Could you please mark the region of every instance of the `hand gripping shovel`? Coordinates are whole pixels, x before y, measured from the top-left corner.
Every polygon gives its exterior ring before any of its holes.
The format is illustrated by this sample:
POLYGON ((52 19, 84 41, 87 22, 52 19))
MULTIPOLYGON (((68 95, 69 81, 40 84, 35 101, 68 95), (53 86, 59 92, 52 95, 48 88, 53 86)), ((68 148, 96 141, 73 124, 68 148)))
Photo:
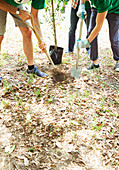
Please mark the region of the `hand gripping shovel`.
MULTIPOLYGON (((35 28, 34 24, 34 20, 32 15, 30 16, 32 17, 31 20, 32 18, 33 27, 26 21, 24 21, 25 24, 31 28, 35 35, 39 43, 39 44, 43 42, 42 41, 39 36, 35 28)), ((55 70, 56 68, 49 54, 48 53, 46 49, 45 52, 45 53, 47 57, 51 63, 54 68, 55 70)))
MULTIPOLYGON (((77 48, 77 56, 76 63, 76 67, 72 67, 71 74, 71 76, 75 78, 76 79, 78 79, 80 75, 81 71, 82 70, 78 69, 78 65, 79 57, 80 50, 81 49, 77 48)), ((81 16, 80 21, 80 26, 79 35, 79 39, 81 39, 82 31, 83 23, 83 19, 81 16)))
MULTIPOLYGON (((53 62, 50 56, 47 51, 46 49, 45 52, 45 53, 51 63, 54 68, 52 71, 53 75, 53 78, 57 81, 59 81, 58 79, 60 78, 60 82, 61 81, 63 81, 67 78, 64 72, 63 73, 60 69, 56 68, 56 67, 53 62)), ((32 15, 31 14, 33 27, 31 25, 30 26, 26 20, 24 23, 31 28, 35 35, 40 45, 41 42, 42 44, 42 42, 35 28, 34 24, 34 20, 32 15)))

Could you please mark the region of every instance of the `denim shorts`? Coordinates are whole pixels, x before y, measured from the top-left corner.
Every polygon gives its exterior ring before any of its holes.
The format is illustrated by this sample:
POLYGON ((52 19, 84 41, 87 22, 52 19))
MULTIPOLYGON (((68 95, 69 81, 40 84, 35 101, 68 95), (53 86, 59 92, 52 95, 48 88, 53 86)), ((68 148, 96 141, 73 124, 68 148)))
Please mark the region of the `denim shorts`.
MULTIPOLYGON (((7 15, 8 12, 4 11, 0 9, 0 35, 4 35, 4 34, 6 30, 7 15)), ((11 13, 9 14, 13 17, 15 24, 16 27, 27 27, 27 26, 21 19, 17 14, 13 14, 11 13)), ((26 8, 23 4, 21 5, 17 6, 21 9, 25 10, 26 8)))

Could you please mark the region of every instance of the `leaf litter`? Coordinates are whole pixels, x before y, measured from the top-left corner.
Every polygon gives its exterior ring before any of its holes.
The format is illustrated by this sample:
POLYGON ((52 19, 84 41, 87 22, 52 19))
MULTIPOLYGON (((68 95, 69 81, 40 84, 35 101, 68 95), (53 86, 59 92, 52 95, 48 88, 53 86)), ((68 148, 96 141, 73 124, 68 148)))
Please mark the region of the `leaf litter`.
MULTIPOLYGON (((92 169, 107 170, 118 169, 119 165, 119 82, 118 84, 119 74, 112 71, 113 64, 110 65, 109 60, 113 63, 112 55, 109 50, 109 48, 106 48, 101 51, 104 62, 104 69, 103 67, 98 70, 92 71, 87 73, 82 71, 80 78, 78 80, 74 80, 70 75, 70 71, 73 63, 75 63, 76 54, 71 55, 67 54, 63 56, 63 63, 59 66, 65 71, 66 77, 64 79, 64 75, 58 80, 57 75, 54 79, 50 73, 51 67, 48 62, 41 53, 35 52, 35 59, 39 61, 39 55, 40 57, 40 64, 38 65, 41 70, 49 74, 49 78, 43 79, 30 75, 26 75, 26 66, 27 68, 25 57, 21 54, 22 42, 17 41, 16 45, 13 43, 18 35, 18 30, 11 38, 8 30, 7 37, 14 40, 9 42, 11 44, 7 48, 10 52, 1 55, 0 59, 3 64, 1 73, 3 82, 0 86, 0 125, 1 129, 0 136, 0 155, 2 155, 0 162, 0 166, 4 170, 11 168, 12 169, 68 169, 92 169), (5 152, 5 148, 9 148, 10 154, 5 152)), ((82 68, 88 65, 88 60, 81 57, 79 65, 82 68)), ((3 47, 6 51, 6 39, 3 47)))

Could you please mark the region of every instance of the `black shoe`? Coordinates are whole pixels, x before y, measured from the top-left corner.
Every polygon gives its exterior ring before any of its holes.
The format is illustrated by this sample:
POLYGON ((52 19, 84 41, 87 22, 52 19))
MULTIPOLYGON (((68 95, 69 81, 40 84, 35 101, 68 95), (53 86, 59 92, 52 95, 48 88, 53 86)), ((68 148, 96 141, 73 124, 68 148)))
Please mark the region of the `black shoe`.
POLYGON ((34 67, 32 70, 27 69, 27 73, 30 74, 34 74, 40 77, 48 77, 48 75, 42 72, 35 66, 34 67))
POLYGON ((99 68, 100 67, 98 63, 98 65, 96 65, 93 63, 92 62, 88 68, 87 66, 87 70, 96 69, 94 68, 99 68))

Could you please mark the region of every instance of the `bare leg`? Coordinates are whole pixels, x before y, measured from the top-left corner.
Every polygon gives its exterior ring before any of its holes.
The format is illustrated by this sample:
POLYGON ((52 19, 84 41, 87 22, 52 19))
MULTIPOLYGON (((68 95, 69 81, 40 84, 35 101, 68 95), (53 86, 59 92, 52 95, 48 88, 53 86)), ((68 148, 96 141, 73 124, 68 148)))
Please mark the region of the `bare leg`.
MULTIPOLYGON (((1 44, 4 37, 3 35, 0 35, 0 55, 1 53, 1 44)), ((0 84, 2 81, 2 79, 0 75, 0 84)), ((1 72, 1 68, 0 70, 1 72)))
POLYGON ((2 41, 4 37, 3 35, 0 35, 0 53, 1 51, 1 47, 2 41))
POLYGON ((28 65, 33 65, 34 64, 33 61, 33 50, 32 35, 32 30, 31 32, 30 28, 26 27, 21 27, 19 28, 22 34, 23 38, 23 46, 24 52, 27 58, 28 65))
POLYGON ((92 62, 97 65, 98 63, 99 65, 98 60, 98 59, 92 62))

